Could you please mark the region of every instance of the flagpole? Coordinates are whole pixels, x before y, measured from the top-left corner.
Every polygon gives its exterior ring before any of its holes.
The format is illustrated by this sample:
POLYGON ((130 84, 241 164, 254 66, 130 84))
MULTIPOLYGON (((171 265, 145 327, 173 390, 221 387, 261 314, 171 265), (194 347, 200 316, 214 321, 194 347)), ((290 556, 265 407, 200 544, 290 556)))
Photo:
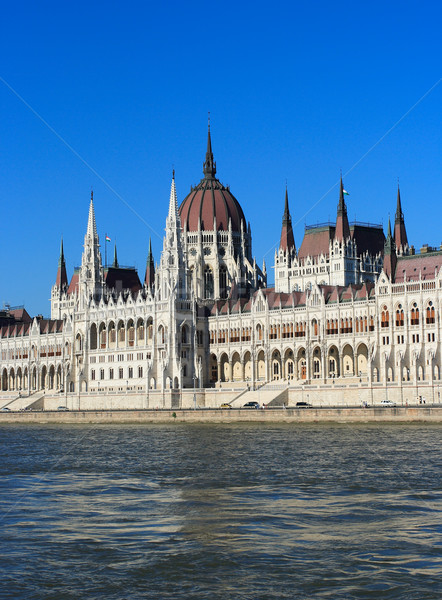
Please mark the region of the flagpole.
POLYGON ((105 234, 105 267, 107 267, 107 234, 105 234))

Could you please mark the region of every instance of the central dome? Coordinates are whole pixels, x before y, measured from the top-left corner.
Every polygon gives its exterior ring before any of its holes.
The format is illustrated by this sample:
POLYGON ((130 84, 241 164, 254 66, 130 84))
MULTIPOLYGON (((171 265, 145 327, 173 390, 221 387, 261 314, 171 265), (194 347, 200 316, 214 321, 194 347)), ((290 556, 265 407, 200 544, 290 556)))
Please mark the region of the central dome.
POLYGON ((200 222, 201 230, 214 231, 214 220, 216 220, 216 230, 227 231, 229 227, 229 219, 231 222, 232 232, 241 233, 241 222, 243 222, 243 231, 247 231, 246 223, 243 211, 239 203, 227 187, 223 186, 215 177, 216 171, 216 164, 213 159, 211 144, 210 128, 209 127, 206 157, 203 168, 204 177, 197 186, 193 188, 180 205, 179 211, 182 227, 190 231, 198 231, 200 222))

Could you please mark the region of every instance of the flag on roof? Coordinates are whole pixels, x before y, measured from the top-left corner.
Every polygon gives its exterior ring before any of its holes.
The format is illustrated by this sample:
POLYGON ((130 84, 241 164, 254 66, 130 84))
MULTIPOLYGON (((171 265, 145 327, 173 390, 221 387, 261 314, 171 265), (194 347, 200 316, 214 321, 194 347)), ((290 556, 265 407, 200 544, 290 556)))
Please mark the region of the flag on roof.
POLYGON ((107 242, 110 242, 111 240, 111 239, 106 233, 105 237, 105 241, 107 242))
POLYGON ((345 195, 349 195, 349 194, 344 188, 343 190, 343 194, 345 195))

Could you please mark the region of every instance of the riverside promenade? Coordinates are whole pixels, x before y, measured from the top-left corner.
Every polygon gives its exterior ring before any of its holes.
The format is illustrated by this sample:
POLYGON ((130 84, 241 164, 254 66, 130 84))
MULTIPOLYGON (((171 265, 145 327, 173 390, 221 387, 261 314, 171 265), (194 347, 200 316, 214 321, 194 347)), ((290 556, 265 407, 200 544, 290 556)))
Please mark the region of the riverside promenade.
POLYGON ((442 423, 442 406, 419 406, 379 407, 346 407, 298 408, 294 407, 284 408, 248 409, 174 409, 108 410, 66 410, 9 411, 0 412, 0 424, 12 424, 16 423, 33 424, 94 424, 155 423, 230 423, 245 422, 268 423, 276 422, 297 423, 330 422, 344 423, 395 422, 415 422, 442 423))

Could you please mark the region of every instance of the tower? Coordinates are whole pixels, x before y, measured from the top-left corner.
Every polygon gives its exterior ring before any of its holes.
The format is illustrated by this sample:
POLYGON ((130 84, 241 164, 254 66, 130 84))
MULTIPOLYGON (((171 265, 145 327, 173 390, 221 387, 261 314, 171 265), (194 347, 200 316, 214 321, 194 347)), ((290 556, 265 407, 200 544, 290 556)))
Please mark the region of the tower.
POLYGON ((350 235, 350 231, 347 214, 347 208, 345 202, 344 196, 345 192, 343 185, 342 174, 340 180, 340 192, 338 206, 337 211, 337 215, 335 233, 335 240, 342 242, 346 242, 350 235))
POLYGON ((149 248, 146 266, 145 278, 144 283, 146 287, 150 289, 153 294, 155 276, 155 269, 153 255, 152 251, 151 238, 149 238, 149 248))
POLYGON ((285 195, 284 211, 283 215, 279 249, 275 251, 275 291, 289 292, 292 291, 290 272, 293 262, 296 261, 296 248, 292 226, 291 217, 289 209, 288 196, 288 191, 286 186, 285 195))
POLYGON ((103 287, 102 258, 101 257, 99 239, 97 232, 93 199, 93 192, 91 192, 91 196, 88 219, 87 229, 84 240, 84 247, 79 276, 79 282, 80 298, 83 299, 93 295, 97 297, 101 295, 103 287))
POLYGON ((212 151, 211 132, 209 122, 205 159, 203 166, 203 177, 198 185, 194 186, 180 205, 179 212, 184 233, 184 248, 189 269, 189 276, 196 297, 209 301, 227 297, 234 283, 241 295, 257 288, 256 282, 265 281, 265 276, 253 261, 251 251, 252 246, 251 233, 240 204, 231 192, 229 186, 224 186, 216 177, 216 165, 212 151))
POLYGON ((168 297, 175 289, 178 297, 183 298, 187 298, 187 292, 186 269, 187 265, 184 254, 183 241, 183 237, 180 217, 178 211, 177 198, 175 180, 175 172, 173 171, 169 203, 168 215, 166 221, 166 229, 158 274, 158 289, 162 299, 168 297))
POLYGON ((68 282, 66 268, 63 245, 63 238, 61 242, 56 280, 51 292, 51 319, 62 319, 62 309, 65 303, 64 301, 66 297, 68 286, 68 282))
POLYGON ((384 247, 384 257, 383 270, 390 279, 392 283, 394 282, 397 260, 396 248, 394 240, 392 235, 391 228, 390 218, 389 217, 388 226, 388 232, 384 247))
POLYGON ((403 212, 402 213, 400 190, 398 182, 397 199, 397 205, 395 217, 394 232, 394 240, 396 247, 396 251, 398 255, 408 254, 408 243, 403 212))

